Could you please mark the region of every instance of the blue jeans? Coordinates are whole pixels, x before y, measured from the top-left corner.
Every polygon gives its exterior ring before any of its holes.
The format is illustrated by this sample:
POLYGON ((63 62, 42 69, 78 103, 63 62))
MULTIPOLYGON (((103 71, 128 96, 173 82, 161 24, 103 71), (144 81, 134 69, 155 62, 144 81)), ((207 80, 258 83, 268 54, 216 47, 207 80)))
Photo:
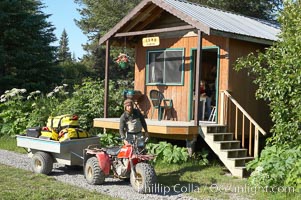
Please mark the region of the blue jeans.
POLYGON ((211 113, 211 97, 206 97, 205 110, 205 118, 208 119, 211 113))
POLYGON ((206 97, 206 101, 204 107, 205 111, 204 114, 204 119, 202 119, 203 115, 202 117, 203 111, 203 101, 200 101, 200 108, 199 119, 202 120, 208 119, 211 113, 211 99, 212 101, 211 97, 206 97))

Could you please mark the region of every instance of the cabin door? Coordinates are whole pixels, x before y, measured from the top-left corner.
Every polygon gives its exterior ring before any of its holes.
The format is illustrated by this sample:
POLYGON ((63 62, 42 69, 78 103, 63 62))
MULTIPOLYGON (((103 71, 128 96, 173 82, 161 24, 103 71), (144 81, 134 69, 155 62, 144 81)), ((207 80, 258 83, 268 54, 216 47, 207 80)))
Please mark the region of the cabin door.
MULTIPOLYGON (((219 57, 219 47, 206 47, 208 48, 203 48, 202 53, 202 62, 201 67, 200 80, 205 82, 205 88, 200 89, 201 92, 204 92, 204 90, 208 93, 207 98, 203 97, 200 98, 200 104, 199 119, 202 121, 208 121, 212 110, 215 109, 218 114, 216 105, 218 101, 217 96, 218 98, 218 83, 219 57)), ((191 86, 190 93, 190 102, 191 102, 189 107, 190 111, 190 115, 189 117, 192 121, 194 117, 194 102, 195 86, 196 74, 195 72, 196 66, 197 50, 192 48, 191 55, 191 81, 190 88, 191 86)), ((213 120, 209 120, 217 122, 217 113, 216 116, 213 120)))

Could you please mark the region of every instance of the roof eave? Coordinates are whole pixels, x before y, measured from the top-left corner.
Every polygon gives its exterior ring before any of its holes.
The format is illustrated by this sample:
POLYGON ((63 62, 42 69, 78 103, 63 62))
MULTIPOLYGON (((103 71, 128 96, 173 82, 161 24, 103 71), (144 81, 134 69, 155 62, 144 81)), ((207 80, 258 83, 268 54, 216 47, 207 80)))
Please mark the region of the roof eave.
POLYGON ((211 29, 210 33, 213 35, 219 36, 226 37, 234 39, 246 41, 251 42, 267 45, 272 45, 277 41, 268 39, 262 38, 260 38, 252 36, 241 35, 239 34, 226 32, 218 30, 211 29))
POLYGON ((171 7, 163 1, 161 0, 145 0, 141 2, 126 16, 108 32, 102 37, 99 40, 99 45, 101 45, 106 41, 117 33, 120 28, 140 11, 143 7, 152 2, 152 3, 165 10, 171 14, 179 18, 184 21, 188 24, 205 33, 209 35, 210 33, 210 27, 200 22, 195 20, 181 12, 171 7))
POLYGON ((109 31, 102 37, 99 40, 99 45, 101 45, 115 34, 116 34, 121 27, 133 17, 145 6, 149 3, 153 1, 150 0, 144 0, 141 2, 127 15, 118 23, 109 31))
POLYGON ((209 26, 198 21, 181 12, 170 6, 165 1, 161 0, 152 0, 153 3, 165 10, 171 14, 175 16, 196 28, 205 33, 209 35, 210 33, 210 28, 209 26))

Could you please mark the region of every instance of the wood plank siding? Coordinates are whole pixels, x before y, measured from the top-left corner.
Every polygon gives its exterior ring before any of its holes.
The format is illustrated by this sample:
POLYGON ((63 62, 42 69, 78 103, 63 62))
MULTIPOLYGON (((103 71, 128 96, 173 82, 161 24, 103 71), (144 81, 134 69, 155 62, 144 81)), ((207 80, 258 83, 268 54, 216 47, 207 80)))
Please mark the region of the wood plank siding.
POLYGON ((256 100, 255 96, 255 92, 257 88, 253 82, 254 78, 249 76, 247 70, 243 70, 238 72, 234 70, 234 65, 237 59, 247 55, 251 52, 255 52, 258 50, 263 51, 266 46, 259 44, 238 40, 230 39, 229 62, 230 67, 229 70, 229 89, 228 89, 231 94, 240 104, 255 120, 264 130, 268 130, 271 126, 271 121, 269 117, 270 112, 267 103, 262 100, 256 100))
MULTIPOLYGON (((149 98, 149 94, 150 90, 154 89, 159 90, 164 93, 165 98, 171 98, 173 102, 174 109, 172 114, 175 120, 182 121, 189 121, 189 98, 191 83, 191 61, 191 56, 192 50, 197 48, 197 36, 186 36, 188 37, 176 38, 165 38, 160 40, 160 46, 144 48, 141 43, 137 44, 136 49, 135 81, 135 85, 134 86, 135 90, 140 90, 145 96, 141 101, 139 105, 141 110, 150 118, 151 105, 149 98), (145 84, 146 82, 146 59, 148 50, 165 49, 168 48, 184 48, 185 59, 184 60, 185 63, 184 68, 184 85, 167 86, 161 85, 153 85, 149 86, 145 84)), ((215 36, 211 36, 205 35, 203 39, 203 48, 212 46, 216 46, 220 48, 220 83, 220 89, 227 89, 228 85, 228 74, 229 70, 228 65, 228 43, 226 38, 215 36)), ((157 118, 157 113, 152 117, 157 118)))

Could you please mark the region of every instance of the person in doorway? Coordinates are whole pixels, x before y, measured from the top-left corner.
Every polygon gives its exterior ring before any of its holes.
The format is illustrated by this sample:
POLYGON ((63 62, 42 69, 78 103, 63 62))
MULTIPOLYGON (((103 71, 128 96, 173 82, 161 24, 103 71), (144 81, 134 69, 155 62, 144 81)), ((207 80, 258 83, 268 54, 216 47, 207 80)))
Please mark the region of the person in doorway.
POLYGON ((211 111, 211 100, 212 92, 208 84, 203 80, 201 80, 200 85, 200 95, 201 97, 205 97, 206 98, 205 109, 205 119, 208 119, 210 115, 211 111))
POLYGON ((128 144, 128 141, 132 140, 134 135, 140 137, 143 135, 145 140, 146 141, 147 141, 149 136, 148 133, 147 125, 144 117, 138 109, 134 109, 133 106, 133 101, 130 99, 126 99, 124 102, 124 112, 121 116, 120 118, 119 133, 125 144, 128 144), (142 127, 144 130, 144 135, 142 134, 142 127))

